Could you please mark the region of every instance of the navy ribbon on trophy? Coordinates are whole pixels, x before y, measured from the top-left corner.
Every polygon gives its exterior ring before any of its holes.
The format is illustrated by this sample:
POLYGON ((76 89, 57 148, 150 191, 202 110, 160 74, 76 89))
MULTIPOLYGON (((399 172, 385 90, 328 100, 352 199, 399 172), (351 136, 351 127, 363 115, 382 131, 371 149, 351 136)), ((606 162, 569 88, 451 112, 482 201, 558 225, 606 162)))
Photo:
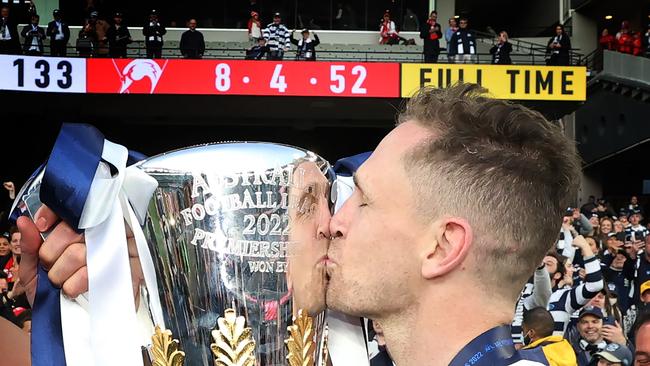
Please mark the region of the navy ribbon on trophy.
MULTIPOLYGON (((77 231, 85 234, 87 252, 89 292, 94 295, 75 301, 60 296, 60 291, 51 284, 45 270, 39 266, 37 288, 33 309, 32 346, 32 365, 37 366, 61 366, 125 364, 132 365, 142 364, 140 343, 135 335, 136 319, 128 258, 124 221, 132 227, 143 266, 146 285, 153 289, 157 287, 150 256, 141 230, 149 200, 157 182, 135 167, 126 168, 127 162, 132 163, 143 157, 140 153, 129 153, 126 148, 104 139, 103 135, 92 126, 81 124, 64 124, 54 146, 40 183, 40 201, 54 211, 60 218, 77 231), (85 322, 78 319, 79 315, 89 313, 85 322)), ((151 308, 156 324, 164 328, 158 296, 152 296, 151 308)))
MULTIPOLYGON (((96 129, 86 125, 64 124, 56 141, 46 167, 41 186, 40 195, 41 201, 49 207, 73 228, 77 229, 79 221, 103 148, 104 138, 96 129)), ((44 269, 39 266, 38 271, 37 289, 34 301, 32 319, 33 325, 31 350, 33 366, 66 366, 61 324, 60 303, 60 291, 50 282, 44 269)))

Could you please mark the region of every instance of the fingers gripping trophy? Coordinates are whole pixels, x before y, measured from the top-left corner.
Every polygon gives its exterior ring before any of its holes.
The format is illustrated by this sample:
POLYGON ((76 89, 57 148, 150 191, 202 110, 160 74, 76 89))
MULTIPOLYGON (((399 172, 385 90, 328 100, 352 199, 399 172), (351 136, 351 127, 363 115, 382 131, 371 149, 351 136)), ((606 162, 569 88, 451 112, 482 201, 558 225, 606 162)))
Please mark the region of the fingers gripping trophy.
MULTIPOLYGON (((37 218, 42 210, 52 210, 62 221, 41 230, 45 248, 54 240, 61 240, 62 225, 69 226, 82 236, 87 252, 88 292, 71 299, 61 293, 60 331, 66 364, 113 364, 121 352, 138 356, 121 364, 184 365, 327 365, 327 332, 324 325, 327 253, 330 212, 329 197, 332 172, 327 161, 309 151, 285 145, 252 142, 209 144, 178 150, 146 159, 128 167, 126 161, 107 151, 116 146, 101 136, 98 164, 84 164, 91 167, 90 179, 81 212, 74 216, 66 205, 65 192, 79 192, 79 186, 61 190, 61 186, 78 184, 79 178, 66 183, 56 170, 63 160, 75 158, 74 154, 63 154, 55 148, 46 166, 29 181, 17 197, 17 209, 37 218), (124 260, 133 289, 124 298, 132 301, 118 317, 106 318, 111 310, 102 299, 113 301, 121 291, 110 287, 119 279, 119 265, 107 266, 124 260), (118 337, 109 337, 104 330, 122 322, 118 337), (88 358, 72 353, 89 344, 88 358), (88 322, 80 321, 82 312, 87 313, 88 322), (84 333, 88 339, 70 340, 84 333), (105 286, 111 289, 109 295, 102 295, 105 286), (136 334, 149 334, 146 340, 136 334)), ((41 264, 38 269, 38 286, 33 308, 38 312, 51 276, 48 266, 41 264)), ((74 162, 67 166, 85 166, 74 162)))

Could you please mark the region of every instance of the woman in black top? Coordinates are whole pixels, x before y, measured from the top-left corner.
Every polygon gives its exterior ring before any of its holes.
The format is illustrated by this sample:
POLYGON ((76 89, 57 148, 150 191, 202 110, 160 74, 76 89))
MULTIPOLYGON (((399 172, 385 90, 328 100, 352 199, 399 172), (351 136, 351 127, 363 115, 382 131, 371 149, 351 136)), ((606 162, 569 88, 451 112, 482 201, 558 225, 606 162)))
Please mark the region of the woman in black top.
POLYGON ((556 35, 550 39, 547 45, 547 51, 549 55, 547 61, 547 65, 564 66, 570 65, 570 57, 569 53, 571 48, 570 38, 565 32, 563 25, 559 24, 556 27, 556 35))
POLYGON ((512 45, 508 41, 508 34, 504 31, 500 31, 498 39, 498 43, 490 49, 490 53, 492 56, 492 64, 512 64, 510 54, 512 51, 512 45))

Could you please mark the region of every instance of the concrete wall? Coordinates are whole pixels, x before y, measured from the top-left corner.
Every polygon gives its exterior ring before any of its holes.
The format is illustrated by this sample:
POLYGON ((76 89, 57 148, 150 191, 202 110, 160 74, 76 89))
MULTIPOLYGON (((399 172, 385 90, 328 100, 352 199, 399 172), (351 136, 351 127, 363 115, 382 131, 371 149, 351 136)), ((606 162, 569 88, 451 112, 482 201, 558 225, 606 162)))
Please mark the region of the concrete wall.
MULTIPOLYGON (((371 31, 349 31, 327 30, 320 30, 316 32, 322 43, 341 44, 360 44, 373 45, 379 43, 379 32, 371 31)), ((244 42, 248 41, 247 29, 220 29, 216 28, 204 29, 198 28, 204 34, 205 42, 244 42)), ((167 28, 167 33, 163 38, 168 41, 180 41, 181 34, 188 29, 184 28, 167 28)), ((137 41, 143 41, 144 37, 142 33, 142 28, 138 27, 129 27, 133 39, 137 41)), ((400 35, 405 38, 413 38, 418 45, 422 45, 422 41, 419 37, 419 32, 401 32, 400 35)), ((70 44, 74 46, 81 26, 71 26, 71 37, 70 44)), ((294 37, 299 38, 300 34, 296 33, 294 37)))
POLYGON ((577 47, 579 53, 586 55, 596 49, 598 45, 598 39, 597 24, 595 20, 578 12, 574 12, 572 18, 572 46, 575 50, 577 47))
POLYGON ((45 25, 52 20, 52 14, 55 9, 59 8, 59 0, 32 0, 40 17, 40 23, 45 25))
POLYGON ((603 195, 603 188, 601 182, 601 177, 593 173, 583 172, 580 186, 579 188, 577 206, 579 207, 588 202, 589 196, 602 197, 603 195))
POLYGON ((604 64, 603 75, 611 75, 618 78, 629 79, 637 82, 641 82, 650 86, 650 59, 611 51, 604 51, 604 64))
MULTIPOLYGON (((319 30, 317 33, 322 43, 337 44, 355 44, 374 45, 379 43, 379 32, 371 31, 351 31, 329 30, 319 30)), ((206 42, 244 42, 248 41, 247 29, 220 29, 216 28, 204 29, 198 28, 204 35, 206 42)), ((164 40, 173 41, 179 41, 182 34, 187 28, 167 28, 167 33, 164 40)), ((418 45, 422 45, 422 39, 420 39, 418 32, 400 32, 401 36, 408 39, 413 38, 418 45)), ((134 40, 139 41, 143 41, 144 39, 141 28, 130 27, 130 31, 134 40)), ((81 27, 79 26, 71 26, 71 39, 70 44, 74 45, 81 27)), ((535 37, 529 38, 521 38, 521 40, 545 45, 547 41, 547 38, 535 37)), ((294 36, 299 38, 299 33, 294 36)), ((479 49, 484 48, 479 44, 479 49)))

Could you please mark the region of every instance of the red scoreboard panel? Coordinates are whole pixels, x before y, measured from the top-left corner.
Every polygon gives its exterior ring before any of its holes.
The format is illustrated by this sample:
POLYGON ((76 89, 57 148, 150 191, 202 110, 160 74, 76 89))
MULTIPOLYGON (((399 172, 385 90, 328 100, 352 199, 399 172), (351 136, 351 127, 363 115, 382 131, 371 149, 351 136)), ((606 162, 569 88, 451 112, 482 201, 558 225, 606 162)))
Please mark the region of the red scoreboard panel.
POLYGON ((400 97, 400 67, 398 63, 312 62, 284 61, 202 60, 161 59, 157 60, 141 59, 87 59, 87 93, 186 94, 227 95, 305 96, 362 97, 400 97))

